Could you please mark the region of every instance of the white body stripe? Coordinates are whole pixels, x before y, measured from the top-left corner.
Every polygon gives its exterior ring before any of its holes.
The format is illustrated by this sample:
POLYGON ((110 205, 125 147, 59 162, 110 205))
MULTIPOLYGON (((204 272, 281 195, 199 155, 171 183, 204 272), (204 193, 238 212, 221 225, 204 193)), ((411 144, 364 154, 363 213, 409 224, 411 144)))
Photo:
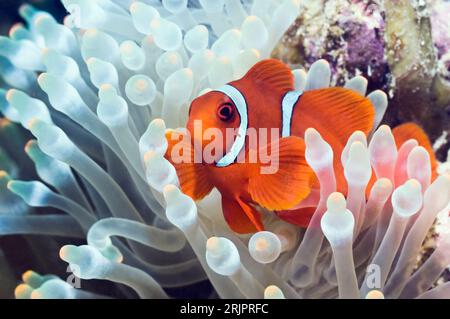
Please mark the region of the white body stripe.
MULTIPOLYGON (((248 124, 248 112, 247 103, 242 93, 238 89, 228 84, 218 89, 214 90, 225 94, 232 100, 235 105, 240 117, 240 125, 238 129, 238 135, 235 140, 228 153, 223 156, 216 164, 217 167, 225 167, 233 163, 237 158, 239 154, 244 147, 248 124)), ((289 91, 284 97, 282 103, 282 137, 290 136, 292 116, 295 105, 303 93, 300 91, 289 91)))
POLYGON ((234 162, 245 145, 245 141, 248 124, 248 116, 247 105, 246 101, 244 97, 240 91, 234 87, 230 85, 226 85, 221 88, 216 90, 225 94, 232 100, 235 105, 240 117, 240 125, 238 130, 238 134, 235 140, 228 153, 217 162, 216 166, 221 167, 226 167, 234 162))
POLYGON ((284 97, 282 103, 282 137, 286 137, 291 135, 291 124, 294 107, 297 102, 303 93, 304 92, 298 91, 289 91, 284 97))

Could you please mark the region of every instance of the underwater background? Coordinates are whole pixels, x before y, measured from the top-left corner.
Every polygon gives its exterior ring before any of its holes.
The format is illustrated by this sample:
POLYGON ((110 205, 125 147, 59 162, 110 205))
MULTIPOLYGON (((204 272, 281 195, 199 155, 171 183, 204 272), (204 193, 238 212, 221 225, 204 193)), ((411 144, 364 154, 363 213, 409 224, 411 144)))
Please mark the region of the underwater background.
MULTIPOLYGON (((115 0, 17 1, 7 0, 0 3, 1 30, 0 53, 0 208, 0 298, 209 298, 227 297, 242 298, 351 298, 380 293, 388 298, 450 298, 448 217, 450 192, 449 138, 450 120, 450 1, 367 1, 345 0, 311 1, 230 1, 141 1, 115 0), (376 108, 376 125, 368 140, 357 135, 350 139, 347 152, 356 140, 364 144, 361 157, 352 160, 368 164, 354 174, 373 169, 379 183, 361 207, 347 196, 347 208, 360 209, 360 215, 376 214, 347 239, 342 221, 331 225, 332 233, 344 234, 337 240, 325 230, 302 230, 269 216, 266 222, 268 234, 256 234, 252 241, 268 243, 267 249, 257 258, 249 236, 239 236, 231 231, 221 215, 220 196, 216 191, 198 204, 178 190, 177 174, 163 155, 167 147, 164 130, 185 125, 189 103, 198 95, 239 78, 257 62, 272 56, 291 66, 297 89, 306 90, 343 85, 369 98, 376 108), (430 159, 412 144, 401 151, 401 145, 395 145, 389 128, 411 121, 421 126, 429 137, 439 163, 437 179, 432 178, 430 159), (391 195, 394 189, 410 203, 421 197, 420 218, 408 216, 407 223, 399 222, 391 195), (367 267, 374 261, 385 261, 380 287, 364 287, 367 267), (421 183, 421 191, 406 181, 412 177, 421 183), (398 247, 387 247, 399 233, 398 247), (352 272, 333 264, 336 258, 352 272)), ((317 217, 346 206, 345 199, 336 196, 326 200, 335 190, 330 186, 322 195, 317 217)), ((328 148, 318 134, 318 142, 306 147, 327 156, 328 148)), ((353 198, 359 198, 368 184, 358 184, 353 198)), ((322 168, 310 163, 320 179, 322 168)), ((411 216, 418 213, 419 208, 409 207, 411 216)))

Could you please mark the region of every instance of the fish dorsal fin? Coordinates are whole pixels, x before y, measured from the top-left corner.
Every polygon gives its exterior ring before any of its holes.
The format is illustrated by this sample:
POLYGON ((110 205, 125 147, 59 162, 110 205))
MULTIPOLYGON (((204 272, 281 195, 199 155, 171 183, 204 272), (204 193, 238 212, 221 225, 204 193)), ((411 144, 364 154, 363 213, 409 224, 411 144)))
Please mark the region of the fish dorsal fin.
POLYGON ((307 163, 305 157, 305 144, 302 138, 294 136, 289 136, 281 139, 266 146, 267 150, 262 148, 261 153, 273 156, 272 160, 270 164, 274 168, 273 172, 267 171, 263 174, 262 164, 249 180, 249 192, 253 201, 263 207, 273 211, 286 210, 293 207, 308 196, 311 191, 316 178, 314 173, 307 163), (274 147, 274 143, 278 143, 278 152, 274 147))
POLYGON ((285 93, 285 92, 294 90, 294 78, 292 74, 291 70, 287 65, 280 61, 275 59, 266 59, 254 65, 247 73, 244 77, 244 79, 248 79, 254 84, 262 86, 269 90, 274 90, 280 93, 285 93))
POLYGON ((166 159, 175 167, 182 192, 189 196, 194 200, 200 200, 210 193, 213 188, 213 186, 208 177, 208 172, 206 167, 200 163, 195 163, 194 158, 194 149, 186 136, 184 136, 182 132, 172 131, 166 132, 166 138, 168 142, 168 148, 165 155, 166 159), (178 159, 172 158, 174 156, 180 157, 178 159))
POLYGON ((437 170, 437 161, 432 147, 429 139, 427 135, 420 126, 411 122, 407 122, 396 127, 392 130, 396 143, 398 149, 403 145, 403 143, 410 139, 414 139, 417 140, 418 144, 423 147, 427 150, 430 156, 431 167, 432 171, 432 179, 434 180, 437 175, 436 168, 437 170))

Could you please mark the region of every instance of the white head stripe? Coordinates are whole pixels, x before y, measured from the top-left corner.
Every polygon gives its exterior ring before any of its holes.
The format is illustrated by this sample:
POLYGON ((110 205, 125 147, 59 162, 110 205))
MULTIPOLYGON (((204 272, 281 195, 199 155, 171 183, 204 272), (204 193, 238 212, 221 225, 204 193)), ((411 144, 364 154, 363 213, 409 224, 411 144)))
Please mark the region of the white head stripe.
POLYGON ((289 91, 284 97, 282 103, 282 137, 286 137, 291 135, 291 124, 294 107, 298 100, 304 92, 300 91, 289 91))
POLYGON ((228 84, 218 89, 214 90, 225 94, 232 100, 235 105, 240 117, 240 124, 238 130, 238 134, 235 140, 228 153, 223 156, 217 163, 216 166, 221 167, 226 167, 234 162, 245 145, 245 141, 248 124, 248 117, 247 104, 245 99, 241 92, 238 89, 228 84))

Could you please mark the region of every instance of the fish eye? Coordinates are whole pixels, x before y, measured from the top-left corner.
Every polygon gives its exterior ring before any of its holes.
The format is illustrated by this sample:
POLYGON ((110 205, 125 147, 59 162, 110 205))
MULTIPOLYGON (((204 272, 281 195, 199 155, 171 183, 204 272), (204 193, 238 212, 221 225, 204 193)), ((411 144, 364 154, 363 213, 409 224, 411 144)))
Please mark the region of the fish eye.
POLYGON ((217 111, 217 114, 220 120, 224 121, 228 121, 232 119, 234 114, 234 110, 233 106, 229 103, 225 103, 220 105, 217 111))

